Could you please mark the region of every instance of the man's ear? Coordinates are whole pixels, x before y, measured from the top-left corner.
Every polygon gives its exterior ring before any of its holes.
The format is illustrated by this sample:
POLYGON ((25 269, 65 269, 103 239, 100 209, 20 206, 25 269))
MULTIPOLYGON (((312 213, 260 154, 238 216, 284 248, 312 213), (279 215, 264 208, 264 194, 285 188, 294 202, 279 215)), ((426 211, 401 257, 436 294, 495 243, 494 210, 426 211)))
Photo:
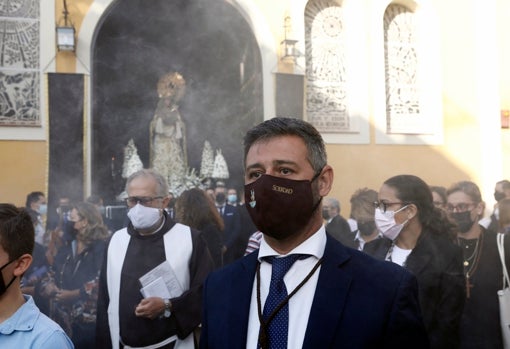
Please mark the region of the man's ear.
POLYGON ((32 262, 32 256, 29 254, 25 254, 20 257, 19 257, 15 263, 15 268, 13 272, 14 276, 19 276, 23 275, 30 266, 32 262))
POLYGON ((321 173, 318 178, 319 192, 320 197, 324 197, 328 195, 332 187, 334 176, 333 170, 331 166, 330 165, 326 165, 323 169, 321 173))
POLYGON ((170 201, 170 197, 168 196, 167 196, 163 198, 162 201, 163 208, 169 207, 168 206, 168 205, 170 201))

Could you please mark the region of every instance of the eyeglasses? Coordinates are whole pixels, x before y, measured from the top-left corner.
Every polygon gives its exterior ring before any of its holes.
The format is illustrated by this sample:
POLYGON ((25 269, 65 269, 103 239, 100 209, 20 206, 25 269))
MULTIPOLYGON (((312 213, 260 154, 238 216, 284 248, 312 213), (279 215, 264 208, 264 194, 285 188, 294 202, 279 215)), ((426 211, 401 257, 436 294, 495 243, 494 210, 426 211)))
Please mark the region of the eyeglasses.
POLYGON ((137 205, 135 204, 139 203, 144 206, 148 205, 157 199, 160 199, 164 198, 162 196, 150 197, 145 197, 131 196, 133 197, 128 197, 126 200, 127 205, 132 206, 137 205))
POLYGON ((373 204, 375 208, 379 208, 383 213, 385 213, 388 207, 394 205, 399 204, 403 205, 407 205, 410 203, 402 202, 390 202, 378 201, 374 201, 373 204))
POLYGON ((446 204, 446 211, 450 213, 457 212, 465 212, 474 208, 477 205, 474 203, 460 203, 456 205, 448 204, 446 204))

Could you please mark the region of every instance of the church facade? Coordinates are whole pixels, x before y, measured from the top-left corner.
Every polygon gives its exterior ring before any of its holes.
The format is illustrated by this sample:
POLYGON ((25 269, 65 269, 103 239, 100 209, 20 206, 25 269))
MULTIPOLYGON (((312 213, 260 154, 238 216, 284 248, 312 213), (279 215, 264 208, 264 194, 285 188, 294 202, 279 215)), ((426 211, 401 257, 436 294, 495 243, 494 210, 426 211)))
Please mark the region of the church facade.
POLYGON ((63 1, 17 0, 0 10, 0 22, 4 22, 0 79, 0 163, 4 165, 0 177, 3 200, 21 205, 27 192, 41 189, 56 197, 64 191, 80 198, 95 192, 114 202, 125 183, 126 152, 134 146, 142 166, 151 167, 153 120, 165 109, 157 86, 161 78, 176 71, 187 81, 184 95, 165 114, 169 120, 178 116, 179 127, 171 128, 172 143, 183 153, 183 174, 191 183, 223 180, 242 188, 242 136, 250 126, 273 116, 291 116, 307 119, 320 130, 326 140, 330 164, 334 167, 336 176, 332 195, 347 205, 350 195, 361 186, 377 189, 386 178, 401 173, 416 174, 432 185, 446 186, 466 178, 479 184, 490 208, 494 183, 510 176, 510 133, 508 116, 510 108, 510 44, 505 35, 505 14, 510 13, 510 4, 503 0, 477 2, 426 0, 421 1, 399 0, 282 0, 274 2, 259 0, 67 0, 68 19, 76 31, 76 50, 57 51, 54 26, 62 23, 63 1), (203 158, 221 154, 222 174, 205 173, 212 165, 203 158))

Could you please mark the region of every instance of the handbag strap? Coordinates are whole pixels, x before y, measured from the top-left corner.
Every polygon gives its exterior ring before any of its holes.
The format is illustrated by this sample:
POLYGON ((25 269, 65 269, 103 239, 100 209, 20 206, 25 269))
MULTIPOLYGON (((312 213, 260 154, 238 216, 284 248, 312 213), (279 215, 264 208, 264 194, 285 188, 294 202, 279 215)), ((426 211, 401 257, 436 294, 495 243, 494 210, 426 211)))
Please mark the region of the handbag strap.
POLYGON ((510 286, 510 280, 505 260, 505 256, 504 241, 505 235, 501 233, 497 233, 497 242, 498 250, 502 265, 503 275, 503 289, 504 289, 510 286))

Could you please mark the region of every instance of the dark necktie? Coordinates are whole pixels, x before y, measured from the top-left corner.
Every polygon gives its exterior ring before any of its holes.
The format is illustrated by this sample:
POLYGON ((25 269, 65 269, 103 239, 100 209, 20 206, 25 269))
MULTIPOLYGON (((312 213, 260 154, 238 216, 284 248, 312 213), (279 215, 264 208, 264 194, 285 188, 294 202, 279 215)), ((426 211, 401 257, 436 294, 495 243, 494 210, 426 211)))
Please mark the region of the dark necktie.
POLYGON ((266 257, 265 260, 272 264, 272 272, 269 292, 264 306, 263 315, 264 322, 268 325, 266 326, 267 332, 262 335, 268 345, 265 349, 287 349, 288 326, 289 318, 289 310, 287 297, 288 293, 283 279, 285 275, 297 259, 303 259, 309 257, 309 255, 298 254, 294 254, 286 257, 278 258, 274 256, 266 257), (282 302, 286 302, 275 315, 272 314, 275 310, 282 302), (272 319, 269 317, 274 316, 272 319))

